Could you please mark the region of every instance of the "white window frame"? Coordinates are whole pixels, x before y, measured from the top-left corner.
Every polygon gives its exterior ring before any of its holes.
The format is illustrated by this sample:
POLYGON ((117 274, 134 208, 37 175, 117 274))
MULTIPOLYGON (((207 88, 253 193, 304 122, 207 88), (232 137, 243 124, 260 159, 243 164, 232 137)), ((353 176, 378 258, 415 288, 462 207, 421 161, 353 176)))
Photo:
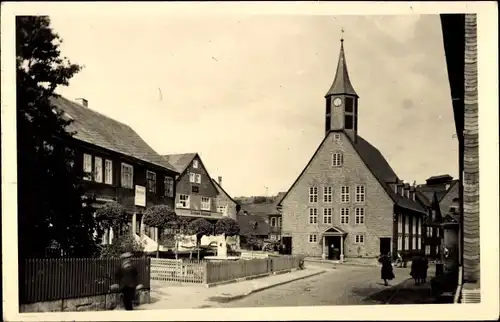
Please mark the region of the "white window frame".
POLYGON ((196 174, 192 172, 190 172, 189 175, 189 182, 191 183, 195 183, 196 179, 196 174))
POLYGON ((309 243, 317 243, 317 235, 315 234, 310 234, 308 239, 309 243))
POLYGON ((404 249, 402 249, 403 247, 403 240, 402 236, 398 236, 397 243, 398 247, 397 245, 397 249, 400 251, 404 249))
POLYGON ((103 161, 101 157, 96 157, 98 156, 94 157, 94 181, 100 183, 104 182, 103 181, 103 161))
POLYGON ((409 250, 409 236, 407 235, 405 235, 404 240, 404 250, 409 250))
POLYGON ((122 162, 121 165, 121 185, 124 189, 125 188, 133 189, 134 185, 133 179, 134 175, 134 169, 132 165, 122 162), (130 172, 126 174, 130 176, 129 177, 125 177, 125 173, 124 169, 128 169, 131 171, 130 172))
POLYGON ((425 245, 425 253, 426 255, 430 255, 430 245, 425 245))
POLYGON ((343 203, 350 203, 350 187, 348 186, 343 186, 341 187, 340 196, 340 202, 343 203))
POLYGON ((416 217, 413 217, 412 222, 412 234, 415 235, 417 234, 417 229, 418 221, 416 217))
POLYGON ((190 195, 184 194, 179 194, 179 198, 178 207, 181 208, 190 208, 190 195))
POLYGON ((211 198, 207 197, 201 197, 201 210, 209 211, 211 208, 211 198))
POLYGON ((193 168, 196 168, 196 170, 199 166, 198 160, 193 160, 193 168))
POLYGON ((350 208, 341 208, 340 211, 340 223, 343 224, 349 224, 350 210, 350 208))
POLYGON ((146 183, 148 192, 156 193, 157 187, 156 173, 152 171, 146 170, 146 183), (154 175, 151 177, 154 177, 154 180, 151 180, 155 183, 154 184, 152 188, 151 190, 149 184, 150 181, 148 177, 148 175, 152 175, 150 174, 154 175))
POLYGON ((270 226, 273 227, 277 227, 278 218, 276 217, 271 217, 270 226))
POLYGON ((164 196, 167 197, 173 197, 174 195, 174 180, 172 177, 166 176, 164 178, 164 196))
POLYGON ((357 207, 356 209, 355 207, 355 224, 357 225, 361 225, 365 224, 365 208, 361 207, 357 207))
POLYGON ((404 219, 405 219, 405 235, 408 235, 410 233, 409 228, 409 216, 406 215, 404 219))
POLYGON ((83 179, 86 180, 91 180, 92 178, 92 155, 90 154, 84 153, 83 156, 83 170, 84 174, 83 179))
POLYGON ((398 214, 398 233, 402 233, 403 232, 403 228, 402 215, 400 214, 398 214))
POLYGON ((325 186, 323 190, 323 202, 326 203, 332 203, 333 201, 333 187, 331 186, 325 186))
POLYGON ((309 224, 317 224, 318 222, 318 208, 309 208, 309 224))
POLYGON ((332 224, 333 212, 333 208, 323 208, 323 224, 332 224))
POLYGON ((310 187, 309 188, 309 203, 317 203, 318 201, 318 187, 314 186, 310 187))
POLYGON ((112 185, 113 183, 113 164, 112 160, 106 159, 105 160, 104 179, 104 183, 112 185))
POLYGON ((421 240, 422 242, 421 236, 418 236, 417 239, 417 244, 418 248, 416 249, 421 250, 421 245, 422 247, 421 240))
POLYGON ((354 236, 354 244, 360 245, 364 245, 365 242, 364 238, 365 239, 363 234, 357 234, 355 235, 354 236))
POLYGON ((417 250, 418 249, 417 246, 417 239, 415 235, 413 236, 412 237, 412 246, 413 250, 417 250))
POLYGON ((337 152, 332 154, 332 167, 342 167, 343 163, 343 154, 339 152, 337 152))
POLYGON ((422 234, 422 222, 423 221, 419 220, 417 222, 417 232, 420 237, 422 234))
POLYGON ((357 203, 361 203, 365 202, 366 198, 366 187, 363 185, 356 185, 355 188, 355 202, 357 203))
POLYGON ((196 174, 195 176, 195 180, 197 184, 201 184, 201 174, 196 174))

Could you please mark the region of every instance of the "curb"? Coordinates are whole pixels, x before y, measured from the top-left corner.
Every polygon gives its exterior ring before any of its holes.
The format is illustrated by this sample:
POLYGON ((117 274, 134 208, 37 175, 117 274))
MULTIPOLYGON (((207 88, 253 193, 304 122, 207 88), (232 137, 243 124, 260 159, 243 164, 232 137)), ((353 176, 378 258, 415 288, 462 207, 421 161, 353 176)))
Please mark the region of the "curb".
POLYGON ((248 296, 252 294, 272 288, 278 286, 286 284, 292 282, 315 276, 322 274, 326 272, 325 270, 322 270, 315 273, 308 275, 284 281, 274 284, 265 286, 251 290, 243 294, 236 295, 236 296, 227 297, 224 299, 228 302, 240 299, 248 296))

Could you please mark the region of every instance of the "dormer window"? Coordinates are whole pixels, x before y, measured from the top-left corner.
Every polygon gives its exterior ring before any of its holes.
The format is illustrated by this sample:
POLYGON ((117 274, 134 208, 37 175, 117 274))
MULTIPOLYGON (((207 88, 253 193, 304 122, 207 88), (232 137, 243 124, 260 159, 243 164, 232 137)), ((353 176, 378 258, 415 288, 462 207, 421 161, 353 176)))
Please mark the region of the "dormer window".
POLYGON ((198 168, 199 165, 198 160, 193 160, 193 168, 198 168))

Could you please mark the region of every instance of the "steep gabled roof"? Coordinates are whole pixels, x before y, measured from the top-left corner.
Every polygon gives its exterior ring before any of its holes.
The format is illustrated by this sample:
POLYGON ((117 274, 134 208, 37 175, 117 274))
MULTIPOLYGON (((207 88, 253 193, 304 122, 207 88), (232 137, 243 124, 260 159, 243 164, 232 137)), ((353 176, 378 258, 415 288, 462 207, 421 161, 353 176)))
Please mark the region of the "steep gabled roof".
POLYGON ((221 193, 221 192, 226 195, 229 199, 237 205, 239 205, 239 203, 232 198, 222 187, 216 180, 212 178, 212 181, 213 183, 216 187, 219 193, 221 193))
POLYGON ((70 132, 75 132, 74 138, 81 141, 149 163, 177 172, 175 168, 170 163, 166 161, 155 151, 129 126, 82 105, 71 101, 61 96, 51 98, 51 102, 55 108, 65 112, 65 117, 72 120, 71 124, 66 128, 70 132))
POLYGON ((191 163, 193 160, 198 154, 196 153, 185 153, 183 154, 175 154, 163 155, 162 157, 169 163, 181 174, 182 174, 191 163))
MULTIPOLYGON (((367 141, 358 135, 356 142, 352 141, 347 133, 346 135, 354 148, 363 161, 388 194, 395 204, 403 208, 404 208, 422 213, 425 213, 424 208, 417 202, 397 194, 390 188, 389 184, 398 182, 398 178, 394 171, 378 149, 377 149, 367 141)), ((302 176, 321 148, 328 137, 334 132, 339 132, 337 131, 330 131, 324 138, 307 164, 288 191, 279 202, 279 206, 302 176)))

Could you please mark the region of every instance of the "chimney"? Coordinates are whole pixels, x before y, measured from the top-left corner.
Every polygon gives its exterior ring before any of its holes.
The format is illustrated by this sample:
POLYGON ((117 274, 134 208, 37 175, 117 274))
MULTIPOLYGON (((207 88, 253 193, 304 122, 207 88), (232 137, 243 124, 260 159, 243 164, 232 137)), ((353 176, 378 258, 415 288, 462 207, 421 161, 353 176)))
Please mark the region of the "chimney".
POLYGON ((76 98, 75 101, 81 105, 87 108, 88 106, 88 100, 84 98, 76 98))
POLYGON ((218 182, 219 186, 222 186, 222 176, 218 176, 218 182))

